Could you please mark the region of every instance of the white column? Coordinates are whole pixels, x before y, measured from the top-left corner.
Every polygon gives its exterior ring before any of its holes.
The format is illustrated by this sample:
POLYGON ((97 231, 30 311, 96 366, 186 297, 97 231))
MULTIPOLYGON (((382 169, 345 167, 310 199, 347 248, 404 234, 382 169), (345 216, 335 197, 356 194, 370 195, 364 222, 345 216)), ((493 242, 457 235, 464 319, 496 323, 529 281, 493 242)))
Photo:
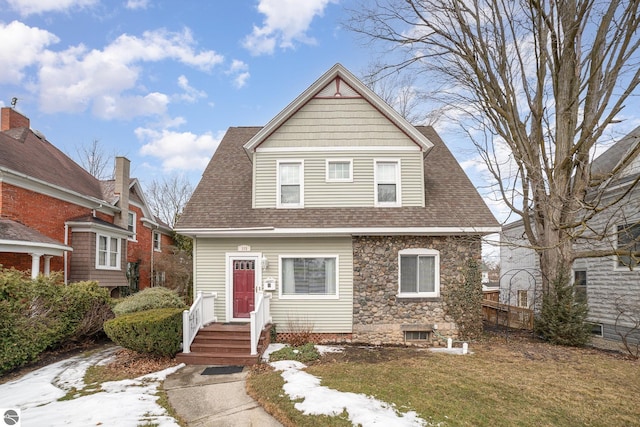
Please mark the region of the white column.
POLYGON ((32 262, 31 275, 32 279, 34 279, 38 277, 39 271, 40 259, 41 255, 39 254, 34 253, 30 254, 32 258, 32 262))
POLYGON ((43 274, 48 277, 50 274, 50 264, 51 258, 54 256, 49 255, 45 255, 44 258, 44 270, 43 274))

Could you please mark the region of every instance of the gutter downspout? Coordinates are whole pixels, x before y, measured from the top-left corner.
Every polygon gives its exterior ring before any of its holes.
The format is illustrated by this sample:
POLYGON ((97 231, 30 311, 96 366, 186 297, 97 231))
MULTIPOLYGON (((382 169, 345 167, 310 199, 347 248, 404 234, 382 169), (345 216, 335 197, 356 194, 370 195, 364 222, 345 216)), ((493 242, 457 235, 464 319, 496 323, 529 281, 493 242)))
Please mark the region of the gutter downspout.
MULTIPOLYGON (((65 250, 63 254, 64 276, 64 284, 67 285, 68 283, 68 270, 67 272, 68 264, 68 251, 65 250)), ((68 246, 68 237, 69 229, 67 224, 65 224, 64 229, 65 229, 65 233, 64 242, 65 246, 68 246)))

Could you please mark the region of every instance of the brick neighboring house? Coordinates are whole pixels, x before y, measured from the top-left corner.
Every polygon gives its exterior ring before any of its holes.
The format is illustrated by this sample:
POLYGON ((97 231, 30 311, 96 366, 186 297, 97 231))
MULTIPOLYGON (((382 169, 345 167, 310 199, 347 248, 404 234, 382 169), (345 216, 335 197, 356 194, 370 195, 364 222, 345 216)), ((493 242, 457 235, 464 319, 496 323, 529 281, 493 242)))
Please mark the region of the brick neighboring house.
POLYGON ((132 282, 138 277, 137 287, 141 289, 154 285, 152 278, 162 281, 163 273, 154 271, 155 259, 173 244, 171 229, 152 215, 137 179, 129 177, 130 161, 123 157, 116 157, 115 180, 99 181, 50 143, 43 135, 30 129, 30 120, 12 108, 4 107, 1 112, 0 151, 0 263, 3 267, 30 270, 33 278, 42 273, 46 275, 53 271, 63 271, 65 281, 95 280, 112 291, 130 285, 126 270, 131 270, 132 282))

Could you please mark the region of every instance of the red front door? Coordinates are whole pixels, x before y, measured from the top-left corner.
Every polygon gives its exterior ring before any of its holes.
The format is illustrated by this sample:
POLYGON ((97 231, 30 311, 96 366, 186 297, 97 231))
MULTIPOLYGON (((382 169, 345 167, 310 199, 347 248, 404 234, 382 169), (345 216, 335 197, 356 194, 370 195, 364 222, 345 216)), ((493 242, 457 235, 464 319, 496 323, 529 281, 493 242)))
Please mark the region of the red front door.
POLYGON ((255 260, 233 260, 233 318, 250 318, 250 312, 254 310, 254 297, 255 275, 255 260))

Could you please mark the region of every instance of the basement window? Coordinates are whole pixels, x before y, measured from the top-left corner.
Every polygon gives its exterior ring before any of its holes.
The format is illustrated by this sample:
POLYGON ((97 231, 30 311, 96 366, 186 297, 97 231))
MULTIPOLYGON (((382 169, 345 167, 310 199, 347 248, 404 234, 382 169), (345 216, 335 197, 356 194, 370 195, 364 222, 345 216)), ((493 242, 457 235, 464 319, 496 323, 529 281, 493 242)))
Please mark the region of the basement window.
POLYGON ((427 331, 406 331, 405 330, 404 335, 405 342, 408 341, 428 341, 430 337, 430 333, 427 331))

